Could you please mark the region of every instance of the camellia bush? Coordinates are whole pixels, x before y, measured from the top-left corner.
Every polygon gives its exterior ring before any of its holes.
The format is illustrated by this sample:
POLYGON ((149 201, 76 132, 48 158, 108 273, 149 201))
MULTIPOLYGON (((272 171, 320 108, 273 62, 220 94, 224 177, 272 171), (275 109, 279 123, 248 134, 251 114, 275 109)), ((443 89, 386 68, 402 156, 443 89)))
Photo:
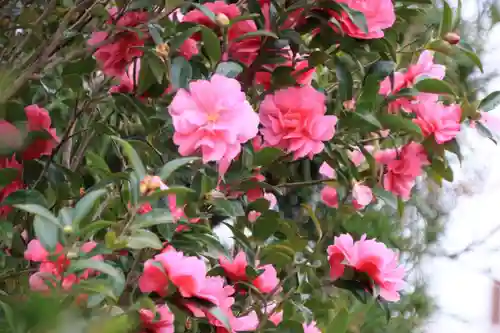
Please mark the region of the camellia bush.
POLYGON ((234 3, 143 0, 76 0, 10 1, 0 1, 0 243, 2 247, 0 279, 1 330, 7 332, 204 332, 275 332, 306 333, 383 332, 393 320, 408 321, 414 310, 397 308, 412 295, 402 241, 404 230, 397 218, 412 199, 416 180, 425 174, 437 184, 454 179, 445 155, 452 153, 462 157, 455 138, 463 126, 473 126, 491 138, 488 126, 499 124, 488 113, 500 100, 498 91, 480 101, 468 100, 452 64, 459 58, 482 69, 479 59, 456 31, 460 16, 445 1, 438 9, 431 0, 243 0, 234 3), (414 27, 415 18, 441 11, 440 24, 414 27))

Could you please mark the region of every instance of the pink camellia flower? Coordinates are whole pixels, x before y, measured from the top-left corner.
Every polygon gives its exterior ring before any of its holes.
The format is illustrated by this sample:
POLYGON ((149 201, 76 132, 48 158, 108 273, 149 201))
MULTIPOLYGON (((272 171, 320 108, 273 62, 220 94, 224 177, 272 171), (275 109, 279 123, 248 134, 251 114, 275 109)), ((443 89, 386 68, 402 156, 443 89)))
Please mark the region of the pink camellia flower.
MULTIPOLYGON (((403 89, 412 87, 418 80, 425 78, 430 78, 440 80, 444 78, 446 70, 445 65, 435 64, 433 60, 435 54, 431 51, 425 50, 421 54, 416 64, 409 66, 407 72, 398 72, 394 73, 394 80, 392 83, 390 77, 386 77, 381 83, 380 87, 379 94, 386 96, 396 93, 403 89)), ((407 112, 414 112, 416 106, 427 101, 430 102, 437 102, 438 95, 426 93, 421 93, 412 98, 399 98, 389 104, 389 112, 394 113, 398 112, 400 110, 407 112)))
POLYGON ((208 81, 204 80, 192 81, 189 85, 189 91, 181 88, 175 96, 170 106, 169 111, 172 117, 175 131, 173 138, 175 144, 179 145, 179 153, 184 156, 190 155, 200 150, 204 163, 215 161, 219 163, 219 172, 222 176, 227 170, 231 162, 241 152, 241 145, 256 136, 258 131, 259 118, 250 105, 237 80, 216 74, 208 81))
POLYGON ((263 127, 261 130, 264 140, 265 145, 283 149, 289 153, 293 153, 295 160, 308 156, 310 158, 319 153, 324 149, 324 141, 331 140, 335 132, 335 126, 338 119, 334 116, 326 116, 325 96, 310 86, 292 87, 280 90, 272 94, 267 95, 261 105, 259 114, 263 127))
POLYGON ((169 281, 178 288, 180 294, 184 297, 192 297, 197 295, 203 287, 203 285, 206 275, 206 267, 205 263, 202 259, 195 257, 186 257, 183 253, 171 248, 157 255, 152 259, 147 260, 144 265, 143 273, 138 281, 139 289, 143 292, 155 292, 162 296, 166 295, 169 281))
MULTIPOLYGON (((360 149, 356 147, 354 150, 348 152, 349 157, 354 165, 358 167, 366 161, 366 158, 364 154, 360 149)), ((363 148, 369 153, 373 152, 374 148, 372 145, 367 145, 363 148)))
POLYGON ((380 151, 375 154, 375 160, 379 163, 386 165, 387 169, 383 183, 385 189, 406 200, 409 199, 411 190, 415 183, 416 178, 422 174, 422 167, 429 164, 426 152, 422 145, 418 143, 413 142, 404 146, 399 151, 396 149, 388 149, 380 151))
POLYGON ((277 272, 273 265, 267 264, 268 265, 258 266, 257 269, 262 269, 265 271, 257 277, 252 283, 260 292, 265 293, 270 293, 274 291, 279 284, 279 280, 277 276, 277 272))
POLYGON ((346 4, 350 8, 361 12, 365 16, 368 32, 364 31, 354 24, 352 20, 349 17, 348 13, 344 12, 340 15, 338 13, 332 12, 333 16, 340 22, 343 32, 352 37, 362 39, 371 39, 384 37, 384 33, 383 30, 392 27, 396 19, 393 2, 392 0, 337 0, 337 2, 346 4))
POLYGON ((174 333, 174 315, 170 310, 167 305, 160 305, 156 307, 156 313, 154 313, 148 309, 143 309, 139 310, 139 314, 142 325, 143 332, 154 333, 174 333))
POLYGON ((189 60, 194 56, 199 54, 198 44, 196 40, 193 38, 187 38, 182 44, 179 48, 179 52, 182 56, 188 60, 189 60))
POLYGON ((326 205, 332 208, 338 208, 339 204, 338 199, 338 195, 337 191, 334 187, 328 186, 323 187, 323 188, 320 193, 321 201, 326 205))
POLYGON ((119 32, 116 36, 113 37, 113 41, 108 43, 104 42, 109 38, 109 33, 104 31, 93 32, 91 38, 87 41, 90 46, 104 45, 98 47, 94 54, 95 58, 100 64, 105 75, 120 77, 125 71, 126 66, 132 62, 135 58, 140 58, 143 54, 142 48, 148 36, 147 32, 143 31, 141 37, 138 32, 126 28, 135 28, 139 25, 147 22, 148 18, 147 12, 127 12, 122 15, 114 22, 118 11, 115 9, 110 12, 111 19, 106 22, 109 24, 115 24, 119 32))
POLYGON ((256 32, 258 28, 253 20, 246 20, 237 22, 231 26, 228 32, 228 51, 225 57, 238 61, 248 66, 254 61, 258 54, 261 47, 261 37, 256 36, 240 39, 240 37, 249 33, 256 32))
POLYGON ((222 255, 219 259, 219 263, 224 270, 228 278, 234 281, 246 281, 247 279, 246 269, 248 265, 247 259, 245 253, 241 250, 234 258, 232 262, 222 255))
POLYGON ((319 169, 319 173, 324 177, 327 179, 336 179, 336 172, 327 162, 323 162, 320 167, 319 169))
MULTIPOLYGON (((37 272, 30 276, 29 280, 30 288, 36 291, 46 292, 50 290, 49 285, 57 286, 60 285, 64 291, 70 290, 74 284, 86 279, 92 275, 96 275, 95 270, 87 269, 80 274, 69 274, 66 272, 71 262, 63 252, 64 248, 61 244, 57 244, 55 250, 52 254, 56 256, 55 260, 50 258, 49 253, 37 239, 30 241, 24 254, 25 259, 32 261, 41 263, 37 272)), ((81 246, 81 252, 88 253, 96 246, 96 242, 87 242, 81 246)), ((96 255, 90 259, 100 261, 104 260, 103 255, 96 255)))
POLYGON ((303 327, 304 333, 321 333, 321 330, 318 329, 315 321, 310 322, 312 323, 308 323, 310 324, 303 323, 303 327))
POLYGON ((59 141, 55 128, 51 128, 51 119, 47 110, 36 105, 28 105, 25 109, 27 120, 27 127, 30 132, 39 131, 46 131, 51 138, 37 138, 30 144, 22 154, 22 158, 25 160, 33 160, 45 155, 49 156, 59 141))
MULTIPOLYGON (((222 256, 219 258, 219 262, 229 279, 235 282, 242 281, 249 281, 246 271, 248 264, 246 256, 244 252, 240 251, 235 257, 233 261, 228 260, 226 257, 222 256)), ((259 276, 251 281, 256 288, 263 293, 268 293, 273 291, 278 286, 279 282, 276 269, 272 265, 268 264, 269 265, 257 266, 257 270, 264 270, 259 276)))
POLYGON ((373 195, 372 190, 371 188, 365 185, 358 183, 356 183, 353 187, 352 192, 353 202, 353 206, 357 209, 362 209, 371 203, 373 199, 373 195))
POLYGON ((328 247, 328 252, 330 267, 330 274, 332 279, 338 279, 343 275, 345 266, 353 267, 356 271, 365 273, 373 280, 375 285, 379 287, 381 297, 388 301, 395 301, 399 300, 400 296, 398 291, 402 289, 405 284, 403 280, 405 273, 403 267, 398 264, 398 257, 396 253, 388 248, 383 244, 372 239, 368 240, 364 234, 359 241, 354 242, 352 238, 349 234, 344 234, 334 238, 334 244, 328 247))
POLYGON ((12 210, 12 206, 1 205, 2 202, 11 194, 23 188, 24 188, 24 184, 22 180, 22 165, 18 163, 14 156, 10 158, 3 158, 5 157, 0 158, 0 170, 7 169, 13 169, 17 171, 18 175, 13 181, 6 185, 0 188, 0 217, 4 217, 8 215, 12 210))
POLYGON ((442 144, 455 138, 460 131, 461 107, 457 104, 446 106, 441 103, 422 103, 416 106, 418 109, 417 118, 413 120, 421 129, 424 136, 427 137, 433 135, 435 140, 438 144, 442 144))

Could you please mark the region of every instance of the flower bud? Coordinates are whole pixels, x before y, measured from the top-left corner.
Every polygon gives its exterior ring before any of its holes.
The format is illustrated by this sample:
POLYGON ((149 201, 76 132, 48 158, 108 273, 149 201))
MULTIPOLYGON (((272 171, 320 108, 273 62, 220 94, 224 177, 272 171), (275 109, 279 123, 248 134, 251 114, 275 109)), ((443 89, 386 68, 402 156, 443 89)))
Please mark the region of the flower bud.
POLYGON ((460 41, 460 35, 454 32, 449 32, 444 36, 444 40, 448 42, 449 44, 454 45, 458 44, 460 41))
POLYGON ((168 44, 165 43, 157 45, 155 50, 158 56, 163 59, 167 59, 169 55, 170 48, 169 48, 168 44))
POLYGON ((216 22, 219 26, 223 27, 229 25, 230 21, 228 17, 224 14, 222 13, 220 13, 216 15, 216 22))
POLYGON ((66 227, 65 225, 63 229, 64 233, 65 233, 69 234, 73 232, 73 229, 71 225, 66 225, 66 227))

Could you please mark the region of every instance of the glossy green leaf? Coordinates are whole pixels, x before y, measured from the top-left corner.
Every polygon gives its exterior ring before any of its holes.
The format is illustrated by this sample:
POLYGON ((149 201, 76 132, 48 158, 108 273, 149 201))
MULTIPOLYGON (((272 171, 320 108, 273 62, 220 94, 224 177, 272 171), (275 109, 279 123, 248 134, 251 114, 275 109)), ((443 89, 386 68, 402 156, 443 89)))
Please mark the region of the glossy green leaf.
POLYGON ((73 215, 73 225, 76 230, 78 230, 82 221, 84 220, 93 209, 97 200, 103 196, 108 192, 104 189, 100 189, 86 194, 83 198, 79 200, 75 207, 73 215))
POLYGON ((243 66, 236 62, 228 61, 227 62, 223 62, 219 63, 215 71, 215 73, 223 75, 230 78, 235 78, 244 70, 243 66))
POLYGON ((123 152, 127 158, 129 162, 137 174, 137 175, 140 179, 144 178, 146 174, 146 170, 138 154, 132 146, 126 141, 120 138, 116 137, 111 137, 116 141, 122 146, 123 152))
POLYGON ((44 218, 44 222, 46 222, 50 223, 59 228, 61 227, 61 225, 59 221, 50 211, 43 207, 39 205, 33 204, 17 204, 13 206, 16 207, 16 208, 41 217, 44 218))
POLYGON ((329 323, 328 327, 328 331, 339 333, 346 333, 348 328, 349 318, 349 313, 346 308, 341 308, 337 313, 334 319, 329 323))
POLYGON ((221 56, 221 48, 220 41, 218 37, 212 29, 207 28, 203 28, 201 32, 202 36, 203 43, 203 47, 213 66, 220 60, 221 56))
POLYGON ((177 170, 182 167, 190 164, 196 161, 200 160, 200 158, 198 157, 185 157, 183 158, 179 158, 168 162, 163 166, 158 175, 163 181, 167 181, 170 176, 177 170))
POLYGON ((440 36, 444 36, 447 33, 451 31, 453 23, 453 12, 450 6, 447 1, 448 0, 443 0, 443 9, 439 32, 440 36))
POLYGON ((488 112, 495 109, 499 104, 500 106, 500 91, 494 91, 488 95, 484 98, 483 98, 478 107, 479 110, 484 112, 488 112))
POLYGON ((193 72, 191 65, 184 57, 180 56, 172 59, 171 74, 170 78, 171 80, 172 88, 175 89, 183 88, 187 88, 189 83, 192 78, 193 72))
POLYGON ((415 84, 415 87, 418 91, 428 93, 440 94, 444 94, 455 95, 455 93, 452 87, 446 82, 442 80, 440 80, 427 78, 419 81, 415 84))
POLYGON ((162 243, 156 234, 148 230, 144 229, 138 229, 132 231, 131 235, 127 239, 127 247, 134 249, 139 249, 150 248, 159 250, 163 248, 162 243))

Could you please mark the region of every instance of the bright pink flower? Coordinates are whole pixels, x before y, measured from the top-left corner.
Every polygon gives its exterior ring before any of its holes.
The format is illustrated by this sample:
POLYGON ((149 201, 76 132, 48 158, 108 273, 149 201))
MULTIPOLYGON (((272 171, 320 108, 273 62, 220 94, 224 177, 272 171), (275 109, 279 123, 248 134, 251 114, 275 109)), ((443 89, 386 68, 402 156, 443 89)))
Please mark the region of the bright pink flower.
POLYGON ((365 185, 358 183, 356 183, 353 187, 352 194, 353 200, 353 204, 356 208, 357 209, 361 209, 365 207, 371 203, 373 199, 373 195, 372 190, 371 188, 365 185))
POLYGON ((341 24, 342 26, 342 30, 348 35, 355 38, 364 39, 382 38, 384 34, 383 30, 392 27, 396 18, 392 0, 337 0, 337 2, 346 4, 350 8, 361 12, 365 17, 368 29, 368 33, 367 33, 355 25, 349 17, 349 16, 345 11, 339 16, 336 12, 334 15, 341 24))
POLYGON ((434 62, 434 52, 428 50, 424 50, 421 54, 416 64, 409 67, 406 73, 407 80, 415 84, 419 79, 426 78, 430 78, 434 79, 441 80, 445 77, 446 68, 444 65, 436 64, 434 62))
POLYGON ((22 158, 25 160, 31 160, 36 159, 44 155, 50 156, 53 150, 59 141, 55 128, 51 128, 51 119, 47 110, 36 105, 28 105, 25 109, 28 124, 27 127, 30 132, 39 131, 46 131, 51 138, 37 138, 30 144, 22 154, 22 158))
POLYGON ((310 86, 292 87, 280 90, 272 94, 267 95, 261 105, 259 114, 263 127, 261 131, 266 146, 277 147, 283 149, 289 153, 293 153, 295 160, 307 156, 310 158, 319 153, 324 149, 324 141, 331 140, 335 132, 335 126, 338 119, 334 116, 326 116, 325 96, 310 86))
POLYGON ((170 310, 167 305, 160 305, 156 307, 156 314, 148 309, 143 309, 139 310, 140 320, 141 318, 143 332, 154 333, 174 333, 174 315, 170 310))
POLYGON ((228 260, 226 257, 222 256, 219 259, 219 263, 224 270, 227 276, 233 281, 246 281, 247 279, 246 268, 248 265, 247 259, 245 253, 241 250, 235 257, 233 261, 228 260))
POLYGON ((332 208, 338 208, 338 195, 337 190, 333 187, 329 186, 325 186, 321 191, 320 195, 321 197, 321 201, 326 205, 332 208))
POLYGON ((42 262, 47 260, 49 255, 49 253, 42 245, 39 240, 35 239, 32 239, 28 244, 25 252, 24 253, 24 258, 27 260, 37 262, 42 262))
POLYGON ((252 283, 260 292, 265 293, 269 293, 275 290, 278 285, 280 281, 277 276, 277 272, 273 265, 269 264, 257 267, 257 269, 262 269, 265 271, 257 277, 252 283))
POLYGON ((387 165, 387 172, 384 176, 384 187, 385 189, 406 200, 409 199, 411 190, 415 183, 416 178, 422 174, 422 167, 429 164, 426 152, 422 145, 414 142, 413 142, 406 145, 399 151, 395 149, 388 149, 380 151, 375 154, 375 160, 379 163, 387 165))
POLYGON ((25 185, 22 180, 22 165, 18 163, 14 156, 11 158, 0 157, 0 170, 7 169, 13 169, 17 170, 18 176, 10 183, 0 188, 0 217, 4 217, 8 215, 12 210, 12 206, 1 205, 2 201, 3 201, 11 194, 18 190, 23 189, 25 185))
MULTIPOLYGON (((114 37, 112 42, 108 43, 104 42, 108 39, 109 34, 103 31, 93 32, 91 37, 87 43, 92 46, 104 43, 104 45, 98 47, 94 54, 94 56, 101 66, 103 71, 106 75, 121 77, 125 71, 126 66, 132 62, 135 58, 140 58, 143 54, 142 48, 148 36, 144 30, 141 36, 135 31, 125 28, 134 28, 141 24, 146 23, 149 15, 145 12, 126 12, 119 18, 115 24, 120 32, 114 37)), ((117 10, 110 12, 112 18, 117 10)), ((111 18, 107 23, 112 24, 111 18)))
POLYGON ((355 242, 349 234, 344 234, 334 238, 334 244, 328 247, 328 252, 330 267, 330 274, 332 279, 338 279, 343 275, 345 266, 353 267, 356 271, 366 273, 380 289, 380 296, 388 301, 396 301, 400 298, 398 291, 404 287, 404 268, 398 264, 398 257, 396 253, 385 246, 385 244, 372 240, 367 240, 364 234, 359 241, 355 242))
POLYGON ((137 213, 141 215, 146 214, 152 211, 152 207, 150 203, 146 202, 147 203, 142 204, 137 211, 137 213))
POLYGON ((123 93, 127 94, 132 93, 135 91, 139 84, 139 77, 141 65, 140 59, 136 59, 129 64, 126 72, 123 72, 119 78, 119 85, 112 86, 109 91, 111 93, 123 93))
POLYGON ((179 52, 182 56, 188 60, 189 60, 194 56, 199 54, 199 50, 197 45, 197 41, 193 38, 187 38, 179 48, 179 52))
POLYGON ((206 275, 206 267, 205 263, 202 259, 195 257, 186 257, 182 252, 178 252, 172 248, 157 255, 152 259, 145 261, 144 270, 138 282, 141 292, 155 292, 162 296, 166 295, 169 280, 175 285, 183 297, 192 297, 197 295, 202 288, 206 275))
POLYGON ((249 222, 254 223, 261 215, 261 213, 257 211, 253 210, 249 212, 247 218, 249 222))
POLYGON ((321 329, 320 331, 316 326, 316 322, 314 321, 308 324, 304 323, 303 322, 303 327, 304 333, 321 333, 321 329))
POLYGON ((442 144, 455 138, 460 131, 461 107, 457 104, 446 106, 441 103, 423 103, 418 105, 417 104, 418 109, 417 118, 413 120, 421 129, 423 134, 425 137, 434 135, 435 140, 438 144, 442 144))
POLYGON ((231 162, 241 152, 241 145, 256 136, 258 130, 259 118, 248 102, 237 80, 215 74, 210 81, 202 80, 192 81, 189 86, 189 91, 182 89, 178 91, 171 104, 169 110, 172 117, 175 131, 173 139, 175 144, 179 145, 179 153, 184 156, 192 154, 199 150, 201 151, 203 162, 215 161, 219 163, 219 174, 225 174, 231 162))
POLYGON ((228 39, 229 45, 227 54, 225 57, 238 61, 248 66, 254 61, 258 54, 261 47, 261 38, 257 36, 255 37, 248 37, 241 40, 238 40, 241 36, 258 30, 254 20, 245 20, 237 22, 231 26, 228 32, 228 39))

